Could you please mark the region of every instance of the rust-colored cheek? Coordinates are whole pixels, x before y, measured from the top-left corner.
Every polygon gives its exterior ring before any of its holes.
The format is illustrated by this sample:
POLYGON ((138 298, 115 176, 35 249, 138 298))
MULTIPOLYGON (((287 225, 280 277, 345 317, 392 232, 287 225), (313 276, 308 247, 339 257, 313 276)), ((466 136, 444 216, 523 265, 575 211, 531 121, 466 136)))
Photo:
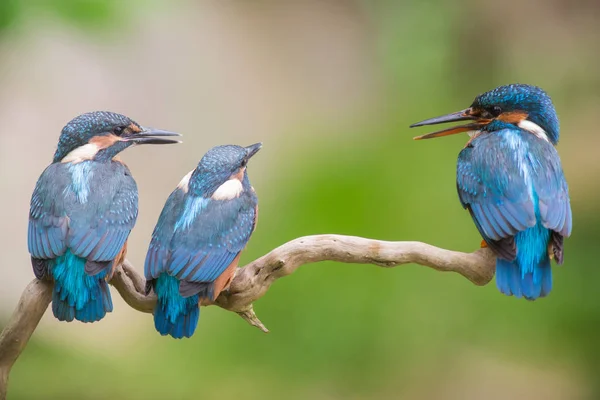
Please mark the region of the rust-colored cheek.
POLYGON ((108 148, 117 142, 121 140, 120 139, 119 137, 113 134, 108 134, 110 135, 96 136, 90 139, 89 143, 93 144, 97 146, 99 150, 108 148))
POLYGON ((524 120, 528 117, 528 113, 521 111, 513 111, 509 112, 505 112, 501 114, 497 117, 498 120, 515 125, 524 120))

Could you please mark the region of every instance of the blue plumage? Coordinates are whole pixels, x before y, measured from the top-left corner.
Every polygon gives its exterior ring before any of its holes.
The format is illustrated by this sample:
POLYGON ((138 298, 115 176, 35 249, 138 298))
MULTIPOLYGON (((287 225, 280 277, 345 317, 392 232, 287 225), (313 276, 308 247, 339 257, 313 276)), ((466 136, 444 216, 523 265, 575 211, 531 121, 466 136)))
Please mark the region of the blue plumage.
POLYGON ((199 316, 199 295, 195 295, 185 298, 179 294, 179 280, 176 278, 166 273, 161 273, 155 283, 155 291, 160 294, 160 299, 155 310, 155 316, 154 320, 156 330, 162 335, 170 335, 175 338, 191 337, 194 332, 198 322, 199 316))
POLYGON ((516 110, 526 111, 528 120, 543 128, 551 143, 557 145, 559 138, 559 121, 554 106, 550 97, 543 89, 532 85, 522 84, 511 84, 497 87, 476 97, 471 107, 475 109, 489 110, 494 115, 494 107, 500 108, 500 112, 508 112, 516 110))
POLYGON ((257 152, 261 145, 245 147, 233 146, 220 146, 212 149, 204 156, 195 170, 183 180, 168 198, 154 230, 145 263, 145 274, 150 288, 154 289, 158 299, 154 314, 155 326, 159 333, 177 338, 190 337, 196 328, 199 314, 198 301, 213 301, 229 283, 235 271, 239 255, 248 241, 254 229, 257 215, 257 199, 246 172, 246 164, 249 158, 257 152))
POLYGON ((78 257, 68 249, 65 254, 49 261, 48 266, 50 273, 54 277, 55 285, 53 295, 53 312, 57 319, 71 322, 74 318, 83 322, 93 322, 102 319, 107 312, 111 312, 113 307, 108 284, 105 280, 107 273, 106 269, 95 276, 91 276, 85 273, 86 258, 78 257))
POLYGON ((496 280, 499 290, 508 295, 533 299, 547 295, 551 288, 551 277, 549 248, 552 231, 567 237, 571 233, 571 215, 567 184, 562 173, 559 157, 552 144, 520 130, 496 123, 485 129, 500 129, 481 132, 459 155, 457 170, 457 186, 460 200, 464 207, 470 210, 480 232, 488 244, 499 255, 496 280))
POLYGON ((539 222, 533 227, 515 234, 515 246, 518 250, 516 258, 512 261, 498 257, 496 264, 496 283, 499 290, 506 295, 513 295, 517 297, 524 297, 531 300, 548 295, 552 287, 552 274, 548 252, 548 245, 550 238, 550 231, 539 222))
POLYGON ((477 97, 469 108, 452 114, 423 121, 412 126, 417 126, 472 119, 476 122, 435 132, 416 139, 430 138, 468 131, 472 137, 459 155, 457 166, 457 188, 461 203, 470 213, 477 228, 487 244, 497 254, 496 279, 498 288, 502 293, 531 300, 548 295, 552 287, 551 257, 561 264, 563 260, 563 239, 571 234, 572 218, 567 184, 563 172, 559 156, 554 146, 559 139, 559 122, 549 96, 542 89, 533 86, 517 84, 502 86, 477 97))
POLYGON ((83 322, 91 322, 99 320, 108 312, 112 311, 109 289, 105 279, 112 268, 112 262, 123 248, 137 217, 137 187, 126 166, 119 162, 103 163, 92 161, 84 161, 86 173, 85 178, 73 178, 73 165, 58 163, 50 165, 40 177, 32 198, 29 226, 29 250, 33 258, 44 260, 45 270, 35 274, 40 278, 50 275, 55 281, 53 310, 57 319, 70 321, 74 318, 83 322), (86 186, 83 197, 81 187, 86 186), (86 183, 76 183, 80 179, 86 183))
MULTIPOLYGON (((174 141, 150 138, 138 124, 119 114, 104 112, 82 114, 73 120, 63 129, 53 163, 47 167, 38 180, 31 199, 28 233, 28 246, 35 275, 40 279, 50 279, 54 281, 53 303, 52 307, 54 315, 61 321, 72 321, 93 322, 102 319, 113 307, 107 282, 115 262, 122 261, 127 238, 136 221, 138 209, 138 197, 137 186, 127 167, 112 158, 121 150, 135 143, 170 143, 174 141)), ((159 130, 159 135, 174 135, 159 130)))

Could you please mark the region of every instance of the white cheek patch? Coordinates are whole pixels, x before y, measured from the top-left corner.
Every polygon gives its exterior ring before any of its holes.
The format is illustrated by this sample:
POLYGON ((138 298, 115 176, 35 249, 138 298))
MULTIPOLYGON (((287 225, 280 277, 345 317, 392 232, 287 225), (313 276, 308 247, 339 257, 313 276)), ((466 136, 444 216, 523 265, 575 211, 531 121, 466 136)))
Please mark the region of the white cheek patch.
POLYGON ((535 135, 535 136, 548 142, 550 142, 547 134, 544 129, 540 127, 540 126, 533 122, 525 119, 519 122, 518 125, 520 128, 525 130, 535 135))
POLYGON ((230 200, 239 197, 243 190, 242 184, 240 180, 233 178, 235 179, 230 179, 224 183, 215 191, 211 197, 214 200, 230 200))
POLYGON ((61 163, 76 163, 81 162, 85 160, 89 160, 93 159, 100 149, 96 144, 90 143, 79 147, 73 150, 64 157, 61 161, 61 163))
POLYGON ((189 188, 189 183, 191 176, 194 171, 194 169, 187 174, 185 175, 177 186, 177 188, 181 189, 182 190, 186 193, 188 192, 189 188))

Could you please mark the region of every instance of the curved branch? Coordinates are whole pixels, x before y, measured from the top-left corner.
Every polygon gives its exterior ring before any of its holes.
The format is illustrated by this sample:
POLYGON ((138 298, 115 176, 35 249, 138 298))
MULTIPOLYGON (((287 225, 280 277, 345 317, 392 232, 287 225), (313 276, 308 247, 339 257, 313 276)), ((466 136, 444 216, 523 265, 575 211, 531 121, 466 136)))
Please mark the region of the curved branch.
MULTIPOLYGON (((410 263, 420 264, 443 272, 457 272, 476 285, 485 285, 493 278, 495 257, 490 249, 480 249, 472 253, 450 251, 419 242, 391 242, 348 236, 327 234, 301 237, 284 244, 238 270, 228 291, 223 291, 213 304, 236 313, 249 323, 265 332, 269 332, 253 311, 253 303, 264 295, 275 280, 292 274, 301 265, 323 261, 362 264, 371 264, 387 268, 410 263)), ((6 388, 10 369, 24 348, 48 306, 52 296, 52 283, 35 279, 26 287, 14 312, 0 336, 0 400, 6 399, 6 388)), ((156 302, 156 297, 153 293, 145 295, 145 280, 127 260, 117 268, 110 282, 129 306, 141 312, 152 313, 156 302)))
POLYGON ((25 347, 51 301, 52 295, 52 283, 35 279, 27 285, 8 323, 3 330, 0 336, 0 400, 6 399, 7 384, 10 371, 13 365, 25 347))
MULTIPOLYGON (((485 285, 492 279, 494 272, 495 257, 490 249, 484 248, 471 253, 464 253, 442 249, 420 242, 389 242, 350 236, 326 234, 301 237, 284 244, 238 270, 228 291, 223 292, 214 303, 224 309, 235 312, 251 324, 266 332, 269 332, 256 316, 252 308, 253 303, 264 295, 275 280, 291 274, 302 265, 323 261, 334 261, 346 263, 371 264, 387 268, 410 263, 414 263, 429 267, 442 272, 457 272, 477 285, 485 285)), ((144 291, 144 281, 127 261, 116 272, 111 282, 130 306, 138 311, 152 313, 157 298, 152 294, 145 296, 144 291)))

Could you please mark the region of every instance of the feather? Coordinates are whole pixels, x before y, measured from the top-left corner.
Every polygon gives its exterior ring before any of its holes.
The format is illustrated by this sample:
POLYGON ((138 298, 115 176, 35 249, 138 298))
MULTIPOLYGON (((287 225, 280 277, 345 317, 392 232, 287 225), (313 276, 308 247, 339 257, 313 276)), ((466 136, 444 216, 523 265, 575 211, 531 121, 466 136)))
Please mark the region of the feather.
POLYGON ((137 217, 137 187, 123 163, 113 162, 106 163, 83 160, 84 167, 73 168, 69 163, 58 163, 50 165, 38 179, 31 201, 29 219, 28 246, 35 275, 39 278, 50 276, 54 279, 53 311, 58 320, 71 321, 75 319, 85 322, 99 321, 113 307, 106 278, 115 258, 123 248, 137 217))
POLYGON ((567 187, 557 152, 550 143, 513 129, 505 129, 497 131, 483 133, 472 140, 470 146, 462 150, 459 156, 457 170, 457 188, 461 203, 470 213, 479 231, 488 245, 497 254, 496 279, 499 290, 503 293, 532 300, 547 295, 552 286, 549 251, 553 253, 558 263, 562 263, 563 236, 571 231, 571 212, 567 187))
POLYGON ((253 191, 249 189, 249 183, 244 180, 244 190, 237 196, 221 200, 200 197, 191 190, 185 191, 178 187, 168 198, 155 227, 147 254, 144 269, 147 281, 146 292, 152 288, 157 295, 158 301, 154 312, 155 318, 155 327, 159 333, 177 338, 188 337, 193 334, 199 319, 198 301, 203 299, 214 300, 225 285, 229 283, 237 265, 238 256, 250 238, 256 222, 257 199, 253 191))

